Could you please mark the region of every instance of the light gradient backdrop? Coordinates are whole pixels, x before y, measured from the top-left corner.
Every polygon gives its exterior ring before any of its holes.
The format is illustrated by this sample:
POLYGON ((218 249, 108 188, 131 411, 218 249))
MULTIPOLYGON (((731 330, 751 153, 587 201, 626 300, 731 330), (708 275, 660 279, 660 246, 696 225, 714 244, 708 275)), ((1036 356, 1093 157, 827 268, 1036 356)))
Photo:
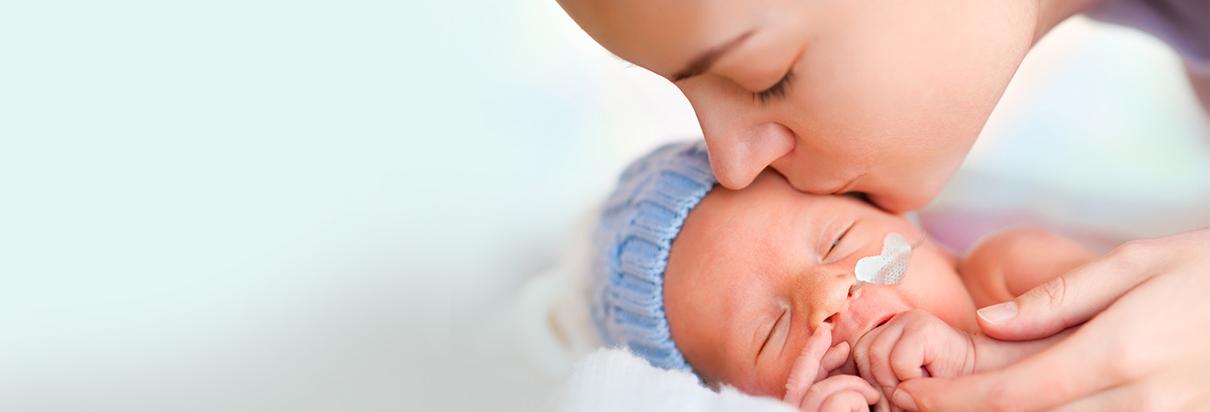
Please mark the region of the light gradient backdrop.
MULTIPOLYGON (((524 279, 558 256, 576 218, 604 193, 626 160, 668 139, 694 137, 697 126, 685 99, 664 80, 609 55, 578 30, 552 1, 49 1, 10 1, 0 5, 0 411, 261 411, 530 410, 542 405, 554 381, 521 357, 505 314, 524 279)), ((1143 234, 1166 233, 1203 217, 1210 195, 1206 141, 1197 139, 1192 100, 1172 52, 1136 33, 1076 21, 1050 37, 1027 63, 956 183, 980 182, 983 175, 1036 190, 978 194, 952 189, 938 202, 975 207, 1023 207, 1061 218, 1095 220, 1117 230, 1143 234), (1150 205, 1125 215, 1124 208, 1084 210, 1088 204, 1150 205), (1193 218, 1170 220, 1173 209, 1193 218)))

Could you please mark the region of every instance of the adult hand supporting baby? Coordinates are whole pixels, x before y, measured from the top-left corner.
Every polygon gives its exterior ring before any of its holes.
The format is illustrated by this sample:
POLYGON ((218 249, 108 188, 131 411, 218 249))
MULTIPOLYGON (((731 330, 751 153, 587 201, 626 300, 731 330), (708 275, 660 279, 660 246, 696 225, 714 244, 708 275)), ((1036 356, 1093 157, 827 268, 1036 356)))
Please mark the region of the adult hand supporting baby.
POLYGON ((1168 237, 1127 243, 1100 259, 1034 289, 1011 301, 980 310, 980 325, 988 335, 1005 340, 1026 340, 1044 337, 1087 321, 1073 335, 1048 349, 1002 370, 952 379, 927 378, 903 382, 891 397, 898 406, 912 410, 1037 410, 1046 409, 1112 411, 1123 410, 1187 410, 1210 403, 1210 321, 1210 228, 1168 237))

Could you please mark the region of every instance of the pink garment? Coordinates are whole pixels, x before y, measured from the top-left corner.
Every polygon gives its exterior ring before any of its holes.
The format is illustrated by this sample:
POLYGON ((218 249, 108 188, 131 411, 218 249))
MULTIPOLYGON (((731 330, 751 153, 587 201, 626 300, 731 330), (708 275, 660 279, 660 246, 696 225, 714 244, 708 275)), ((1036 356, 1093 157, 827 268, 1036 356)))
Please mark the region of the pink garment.
POLYGON ((1106 22, 1134 27, 1158 37, 1183 56, 1190 68, 1201 74, 1210 75, 1210 0, 1104 0, 1101 4, 1086 13, 1089 17, 1106 22))
POLYGON ((1095 251, 1105 251, 1129 239, 1124 236, 1084 229, 1055 223, 1026 212, 998 211, 932 207, 918 213, 919 224, 935 242, 962 256, 980 240, 987 236, 1008 228, 1026 226, 1038 227, 1072 239, 1095 251))

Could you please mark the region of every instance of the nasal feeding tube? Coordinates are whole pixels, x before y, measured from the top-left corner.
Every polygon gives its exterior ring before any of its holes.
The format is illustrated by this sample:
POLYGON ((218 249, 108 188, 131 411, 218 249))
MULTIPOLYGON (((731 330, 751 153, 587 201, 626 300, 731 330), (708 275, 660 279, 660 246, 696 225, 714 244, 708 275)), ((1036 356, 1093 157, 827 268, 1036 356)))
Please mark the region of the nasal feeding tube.
POLYGON ((863 257, 857 261, 854 271, 857 279, 855 285, 851 288, 850 293, 855 293, 866 283, 885 285, 895 285, 902 281, 907 272, 911 258, 912 246, 902 234, 891 232, 884 238, 882 250, 879 255, 863 257))

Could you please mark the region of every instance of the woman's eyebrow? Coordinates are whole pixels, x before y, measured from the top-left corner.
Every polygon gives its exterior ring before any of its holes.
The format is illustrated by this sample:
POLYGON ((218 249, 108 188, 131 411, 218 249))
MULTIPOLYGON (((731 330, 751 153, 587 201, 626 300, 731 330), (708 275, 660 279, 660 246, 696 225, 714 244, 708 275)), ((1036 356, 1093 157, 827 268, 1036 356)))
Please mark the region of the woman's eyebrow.
POLYGON ((682 70, 672 75, 671 80, 676 82, 696 76, 705 72, 727 52, 733 49, 749 38, 755 32, 750 30, 723 44, 707 50, 694 59, 682 70))

